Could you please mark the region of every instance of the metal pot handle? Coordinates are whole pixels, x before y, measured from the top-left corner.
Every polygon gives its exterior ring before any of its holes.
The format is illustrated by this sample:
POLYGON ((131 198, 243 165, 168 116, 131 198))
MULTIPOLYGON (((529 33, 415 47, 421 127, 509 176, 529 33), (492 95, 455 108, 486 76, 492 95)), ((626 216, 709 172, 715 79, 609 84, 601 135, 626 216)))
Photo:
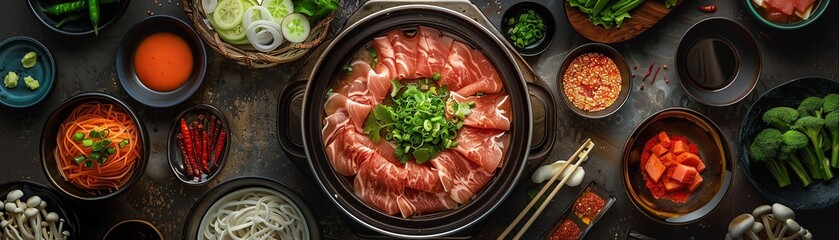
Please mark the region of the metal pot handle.
POLYGON ((528 160, 533 161, 540 161, 550 153, 555 143, 556 128, 557 124, 556 101, 554 96, 551 92, 549 87, 545 85, 543 81, 535 81, 533 82, 527 82, 527 87, 530 95, 533 114, 532 118, 534 131, 531 136, 531 141, 530 152, 528 160))
POLYGON ((302 140, 300 121, 302 114, 302 109, 303 97, 307 81, 303 79, 286 84, 279 97, 277 116, 277 133, 279 142, 284 152, 289 155, 293 161, 300 159, 305 159, 305 152, 302 140))

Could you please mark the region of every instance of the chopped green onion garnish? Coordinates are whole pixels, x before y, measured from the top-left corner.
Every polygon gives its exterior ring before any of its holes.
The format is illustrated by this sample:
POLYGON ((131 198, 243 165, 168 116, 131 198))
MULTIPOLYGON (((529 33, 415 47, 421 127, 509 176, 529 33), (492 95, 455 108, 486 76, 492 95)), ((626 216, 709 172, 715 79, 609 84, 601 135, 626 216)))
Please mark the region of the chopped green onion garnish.
POLYGON ((78 164, 82 162, 82 161, 86 160, 86 156, 84 155, 80 155, 76 157, 75 156, 74 161, 78 164))
POLYGON ((123 148, 129 144, 129 140, 127 139, 122 140, 119 144, 118 144, 120 148, 123 148))
POLYGON ((85 167, 88 168, 92 168, 93 166, 93 162, 91 161, 85 161, 84 164, 85 167))
POLYGON ((84 133, 80 132, 76 132, 76 134, 75 132, 72 138, 76 141, 80 141, 84 139, 84 133))
POLYGON ((438 81, 441 77, 442 76, 438 73, 434 73, 433 78, 433 80, 438 81))
POLYGON ((86 147, 90 147, 94 145, 94 143, 92 139, 83 139, 82 142, 83 146, 86 147))
POLYGON ((101 157, 100 153, 94 152, 89 154, 91 159, 97 159, 101 157))
POLYGON ((114 154, 116 150, 115 149, 114 147, 108 147, 107 149, 107 153, 110 154, 114 154))

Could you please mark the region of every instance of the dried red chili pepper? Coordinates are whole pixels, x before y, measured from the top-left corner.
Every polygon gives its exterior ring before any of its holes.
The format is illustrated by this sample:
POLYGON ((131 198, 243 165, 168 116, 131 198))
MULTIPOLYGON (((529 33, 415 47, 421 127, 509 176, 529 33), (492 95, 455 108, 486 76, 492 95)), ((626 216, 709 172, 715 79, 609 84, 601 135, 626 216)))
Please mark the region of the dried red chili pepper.
POLYGON ((661 68, 662 67, 658 67, 655 72, 651 81, 651 84, 654 83, 661 68))
POLYGON ((213 162, 217 167, 218 165, 218 161, 224 146, 225 142, 226 134, 224 130, 222 130, 219 135, 218 140, 217 144, 216 142, 216 147, 215 152, 216 152, 213 162))
POLYGON ((703 12, 710 13, 714 13, 716 10, 716 5, 711 4, 713 5, 699 6, 698 5, 698 10, 702 11, 703 12))
POLYGON ((652 72, 653 67, 655 66, 655 62, 653 63, 652 63, 648 69, 648 70, 643 79, 642 78, 642 82, 646 80, 650 75, 652 72))

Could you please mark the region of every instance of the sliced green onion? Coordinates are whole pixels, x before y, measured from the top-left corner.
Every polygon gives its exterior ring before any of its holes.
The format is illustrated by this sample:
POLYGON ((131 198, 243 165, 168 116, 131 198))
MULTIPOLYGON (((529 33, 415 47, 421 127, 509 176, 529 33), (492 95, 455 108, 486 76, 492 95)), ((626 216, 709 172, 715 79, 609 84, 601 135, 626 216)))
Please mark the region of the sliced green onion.
POLYGON ((90 147, 94 145, 94 144, 93 140, 88 138, 89 139, 83 139, 82 142, 83 146, 86 147, 90 147))
POLYGON ((107 149, 107 153, 110 154, 114 154, 116 150, 114 147, 108 147, 107 149))
POLYGON ((72 137, 74 141, 80 141, 84 139, 84 133, 80 132, 75 132, 77 133, 74 133, 73 137, 72 137))
POLYGON ((75 156, 74 161, 78 164, 82 162, 82 161, 86 160, 86 156, 84 155, 80 155, 76 157, 75 156))
POLYGON ((84 163, 84 167, 87 168, 92 168, 93 166, 93 162, 91 161, 85 161, 84 163))
POLYGON ((434 81, 438 81, 441 77, 442 76, 438 73, 434 73, 433 78, 434 81))
POLYGON ((120 148, 123 148, 129 144, 129 140, 127 139, 122 140, 119 144, 118 144, 120 148))
POLYGON ((97 152, 92 152, 94 153, 90 153, 89 155, 91 159, 97 159, 101 157, 101 154, 97 152))

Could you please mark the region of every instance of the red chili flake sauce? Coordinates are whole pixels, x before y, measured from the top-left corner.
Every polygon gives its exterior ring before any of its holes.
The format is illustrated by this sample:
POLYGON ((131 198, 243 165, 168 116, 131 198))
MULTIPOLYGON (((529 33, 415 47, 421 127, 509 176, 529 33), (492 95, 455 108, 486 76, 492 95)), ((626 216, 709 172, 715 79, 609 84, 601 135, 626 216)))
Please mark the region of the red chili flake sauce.
POLYGON ((591 220, 592 219, 597 216, 605 204, 604 200, 596 194, 590 191, 586 191, 576 202, 574 206, 574 210, 575 214, 587 224, 590 224, 591 220))
POLYGON ((576 107, 585 111, 600 111, 612 105, 616 100, 621 90, 621 75, 617 66, 612 59, 600 53, 584 53, 573 60, 568 66, 563 76, 563 92, 570 102, 576 107))
POLYGON ((579 238, 580 232, 580 228, 573 222, 569 219, 565 219, 555 231, 553 232, 549 238, 549 240, 575 240, 579 238))

